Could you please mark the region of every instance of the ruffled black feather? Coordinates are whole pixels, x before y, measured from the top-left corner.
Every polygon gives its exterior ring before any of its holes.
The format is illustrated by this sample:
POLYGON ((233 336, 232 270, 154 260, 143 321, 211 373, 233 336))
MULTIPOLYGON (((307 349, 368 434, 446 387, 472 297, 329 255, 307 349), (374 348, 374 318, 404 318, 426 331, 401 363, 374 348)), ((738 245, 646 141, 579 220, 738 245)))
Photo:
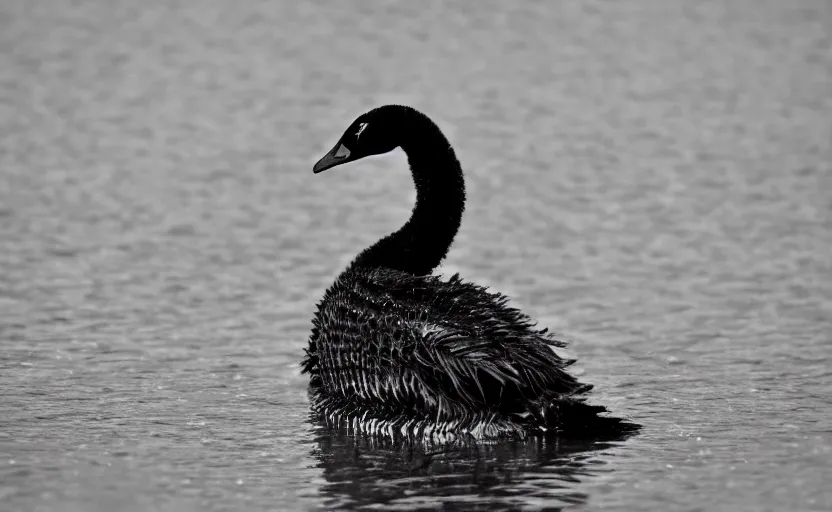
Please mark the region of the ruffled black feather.
POLYGON ((331 423, 349 426, 360 432, 398 437, 427 436, 520 437, 536 433, 586 433, 602 423, 609 429, 627 430, 629 425, 616 419, 597 417, 605 408, 584 404, 584 394, 592 388, 564 371, 573 361, 560 358, 552 348, 565 346, 544 329, 537 329, 524 313, 507 305, 507 297, 473 284, 462 282, 456 274, 445 282, 435 276, 417 276, 389 269, 352 268, 340 276, 326 293, 313 319, 313 332, 302 369, 311 375, 313 406, 331 423))

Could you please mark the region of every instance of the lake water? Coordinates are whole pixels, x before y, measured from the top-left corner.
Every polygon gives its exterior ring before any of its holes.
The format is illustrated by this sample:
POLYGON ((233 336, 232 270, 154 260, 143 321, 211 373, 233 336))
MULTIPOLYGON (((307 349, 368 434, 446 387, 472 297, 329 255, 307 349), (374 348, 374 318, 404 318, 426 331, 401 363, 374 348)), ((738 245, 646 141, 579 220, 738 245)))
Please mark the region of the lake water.
POLYGON ((0 511, 397 509, 822 510, 832 510, 832 10, 828 0, 705 0, 381 2, 4 0, 0 11, 0 511), (313 176, 310 168, 360 112, 387 102, 409 103, 434 117, 455 145, 466 172, 470 199, 461 231, 442 270, 500 289, 544 325, 567 335, 580 378, 597 385, 591 400, 645 426, 638 436, 613 444, 503 443, 440 454, 330 434, 310 422, 306 378, 298 373, 314 303, 355 253, 406 221, 415 194, 400 152, 313 176))

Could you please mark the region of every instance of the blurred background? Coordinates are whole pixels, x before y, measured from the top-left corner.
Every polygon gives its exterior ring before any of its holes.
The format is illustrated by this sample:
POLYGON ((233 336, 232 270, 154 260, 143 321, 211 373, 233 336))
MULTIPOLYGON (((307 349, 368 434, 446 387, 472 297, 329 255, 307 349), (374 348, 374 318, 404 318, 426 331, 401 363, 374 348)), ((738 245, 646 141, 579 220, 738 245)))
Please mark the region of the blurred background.
POLYGON ((669 510, 829 510, 832 506, 832 371, 832 5, 826 0, 427 1, 423 2, 4 0, 0 6, 0 510, 254 510, 471 508, 669 510), (443 268, 513 296, 515 304, 567 338, 581 379, 597 385, 591 400, 645 426, 640 436, 610 446, 507 443, 439 457, 330 435, 310 421, 305 378, 298 373, 316 299, 357 252, 405 222, 415 196, 404 156, 399 151, 313 177, 311 167, 359 113, 390 101, 412 105, 434 118, 455 146, 466 173, 469 200, 463 226, 443 268))

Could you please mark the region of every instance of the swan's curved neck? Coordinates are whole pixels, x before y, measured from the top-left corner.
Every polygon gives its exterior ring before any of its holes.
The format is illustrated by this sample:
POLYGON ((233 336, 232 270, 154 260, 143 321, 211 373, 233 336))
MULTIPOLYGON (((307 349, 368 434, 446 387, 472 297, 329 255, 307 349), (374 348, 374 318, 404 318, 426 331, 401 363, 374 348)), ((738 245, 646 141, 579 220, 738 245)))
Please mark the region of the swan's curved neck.
POLYGON ((403 128, 401 148, 407 155, 417 193, 417 200, 411 216, 401 229, 383 238, 359 254, 351 266, 391 268, 416 275, 428 275, 444 259, 460 225, 465 203, 465 187, 461 167, 449 142, 434 123, 422 115, 408 117, 403 128))

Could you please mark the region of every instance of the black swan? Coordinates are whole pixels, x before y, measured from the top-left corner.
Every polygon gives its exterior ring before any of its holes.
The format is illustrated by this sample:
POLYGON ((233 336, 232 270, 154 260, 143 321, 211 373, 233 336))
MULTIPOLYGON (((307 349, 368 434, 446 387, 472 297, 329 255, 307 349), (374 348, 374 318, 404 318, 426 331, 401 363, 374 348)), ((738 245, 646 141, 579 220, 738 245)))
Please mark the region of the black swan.
POLYGON ((445 256, 460 226, 466 197, 462 169, 448 140, 427 116, 409 107, 388 104, 359 116, 325 156, 313 166, 314 173, 400 147, 407 155, 417 192, 416 205, 407 224, 361 252, 325 293, 313 318, 313 328, 302 367, 309 374, 313 410, 326 422, 364 434, 401 438, 524 438, 530 435, 558 435, 583 437, 632 431, 638 427, 621 419, 598 415, 607 409, 585 403, 585 395, 593 386, 580 383, 564 369, 574 361, 560 358, 552 348, 565 346, 544 329, 537 329, 528 316, 507 305, 508 298, 452 276, 447 282, 431 274, 445 256))

